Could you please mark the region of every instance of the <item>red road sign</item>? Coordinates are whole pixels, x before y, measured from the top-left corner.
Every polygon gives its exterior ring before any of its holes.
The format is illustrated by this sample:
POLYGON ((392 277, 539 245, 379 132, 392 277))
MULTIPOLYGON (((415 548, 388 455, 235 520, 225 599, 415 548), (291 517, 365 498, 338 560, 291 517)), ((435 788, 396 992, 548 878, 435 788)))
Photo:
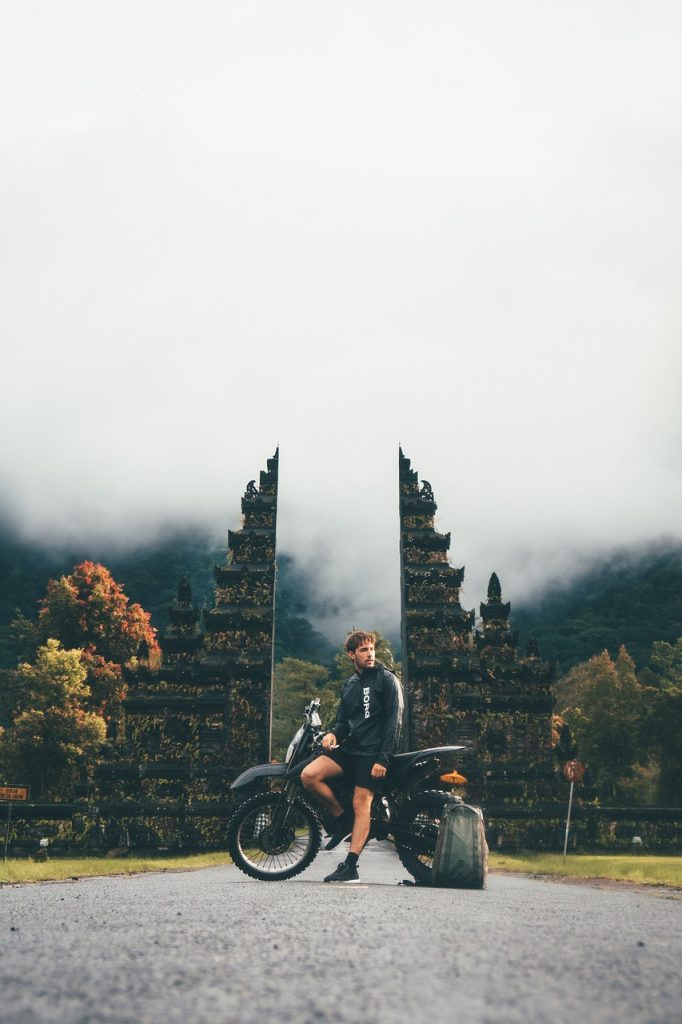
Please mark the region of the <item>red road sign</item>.
POLYGON ((26 786, 0 786, 0 802, 15 801, 26 801, 29 799, 30 787, 26 786))
POLYGON ((572 760, 565 763, 562 770, 566 779, 571 782, 581 782, 585 773, 585 767, 579 760, 572 760))

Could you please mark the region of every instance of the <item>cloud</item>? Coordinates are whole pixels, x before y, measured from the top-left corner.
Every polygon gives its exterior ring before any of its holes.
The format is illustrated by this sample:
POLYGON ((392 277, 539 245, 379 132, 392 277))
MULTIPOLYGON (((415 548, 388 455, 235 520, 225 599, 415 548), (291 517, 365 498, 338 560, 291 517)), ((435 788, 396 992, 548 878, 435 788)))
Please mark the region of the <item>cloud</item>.
POLYGON ((2 288, 0 331, 5 348, 0 467, 4 513, 27 537, 151 539, 171 524, 198 522, 224 532, 238 522, 241 489, 281 443, 280 546, 308 566, 324 607, 336 603, 342 617, 388 627, 398 614, 397 443, 435 488, 441 529, 452 532, 452 561, 467 566, 464 602, 473 608, 494 568, 512 602, 604 547, 680 533, 680 307, 676 275, 682 239, 679 179, 682 134, 676 103, 682 76, 677 57, 682 16, 668 5, 576 4, 561 10, 527 4, 353 3, 338 7, 310 3, 205 5, 121 4, 107 10, 76 2, 13 10, 0 61, 2 288))

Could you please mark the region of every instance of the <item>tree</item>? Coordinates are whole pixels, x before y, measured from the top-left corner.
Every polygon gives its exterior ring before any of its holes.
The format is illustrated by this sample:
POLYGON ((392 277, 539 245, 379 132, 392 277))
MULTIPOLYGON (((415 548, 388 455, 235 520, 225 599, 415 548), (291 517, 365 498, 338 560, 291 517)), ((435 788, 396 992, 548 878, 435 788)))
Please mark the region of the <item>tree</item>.
POLYGON ((66 647, 96 648, 96 653, 109 662, 123 664, 134 656, 143 640, 148 643, 150 651, 158 649, 154 630, 151 626, 149 613, 144 611, 138 603, 130 605, 121 585, 116 582, 107 568, 98 563, 85 561, 74 567, 72 574, 49 581, 38 619, 40 638, 57 637, 66 647))
POLYGON ((649 666, 641 675, 649 685, 648 694, 649 711, 645 728, 645 733, 650 752, 658 763, 658 799, 661 803, 679 806, 682 800, 682 637, 672 644, 661 641, 653 644, 649 666))
POLYGON ((124 694, 122 666, 136 655, 141 644, 146 644, 151 661, 158 659, 160 652, 149 614, 138 604, 132 604, 106 567, 98 563, 84 561, 74 567, 72 573, 48 582, 46 594, 42 601, 37 623, 19 614, 14 621, 15 633, 20 639, 26 661, 31 660, 37 648, 51 638, 57 639, 68 649, 80 648, 83 652, 82 660, 87 669, 89 693, 87 704, 90 709, 112 714, 124 694))
MULTIPOLYGON (((326 691, 329 680, 329 670, 323 666, 293 658, 285 658, 275 666, 272 729, 272 756, 282 761, 289 743, 296 729, 303 722, 303 708, 312 698, 321 697, 326 691)), ((336 706, 333 700, 329 707, 321 709, 323 721, 335 711, 336 706)))
POLYGON ((614 663, 607 650, 577 666, 556 684, 557 711, 569 727, 576 741, 580 756, 591 770, 601 798, 607 802, 625 795, 624 781, 632 778, 635 772, 634 766, 642 756, 642 740, 641 725, 645 702, 645 691, 637 679, 634 663, 623 645, 614 663))
POLYGON ((560 715, 553 714, 551 718, 551 744, 558 762, 562 765, 568 761, 574 759, 577 755, 577 749, 569 727, 560 715))
POLYGON ((22 683, 12 723, 0 736, 0 764, 9 779, 31 785, 33 798, 69 798, 73 793, 81 767, 96 754, 106 735, 106 722, 102 715, 86 709, 85 705, 91 693, 87 683, 88 670, 78 649, 63 650, 58 640, 50 639, 38 650, 34 664, 22 663, 16 672, 22 683))

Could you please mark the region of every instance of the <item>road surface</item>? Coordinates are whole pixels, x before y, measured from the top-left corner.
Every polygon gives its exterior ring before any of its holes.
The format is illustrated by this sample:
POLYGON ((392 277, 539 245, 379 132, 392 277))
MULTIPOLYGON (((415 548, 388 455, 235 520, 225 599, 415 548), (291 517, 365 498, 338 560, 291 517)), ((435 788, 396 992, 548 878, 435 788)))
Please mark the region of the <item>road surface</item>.
POLYGON ((115 1024, 221 1024, 323 1024, 403 1024, 426 1021, 491 1024, 671 1024, 682 1020, 682 904, 681 893, 555 883, 518 876, 492 874, 486 892, 412 888, 397 884, 407 875, 389 845, 372 843, 360 859, 362 885, 332 886, 319 883, 341 858, 338 851, 323 853, 299 879, 276 883, 253 882, 231 866, 203 870, 6 887, 0 891, 0 1017, 3 1023, 115 1024))

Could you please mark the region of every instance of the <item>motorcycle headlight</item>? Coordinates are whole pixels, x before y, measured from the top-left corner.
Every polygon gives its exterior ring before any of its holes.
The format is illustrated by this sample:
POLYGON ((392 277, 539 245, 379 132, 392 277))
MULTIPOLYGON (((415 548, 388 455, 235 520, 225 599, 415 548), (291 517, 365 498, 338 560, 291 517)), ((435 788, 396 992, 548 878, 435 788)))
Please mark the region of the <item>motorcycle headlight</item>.
POLYGON ((301 726, 298 730, 290 743, 286 753, 285 762, 288 764, 292 757, 300 739, 303 734, 304 726, 301 726))

